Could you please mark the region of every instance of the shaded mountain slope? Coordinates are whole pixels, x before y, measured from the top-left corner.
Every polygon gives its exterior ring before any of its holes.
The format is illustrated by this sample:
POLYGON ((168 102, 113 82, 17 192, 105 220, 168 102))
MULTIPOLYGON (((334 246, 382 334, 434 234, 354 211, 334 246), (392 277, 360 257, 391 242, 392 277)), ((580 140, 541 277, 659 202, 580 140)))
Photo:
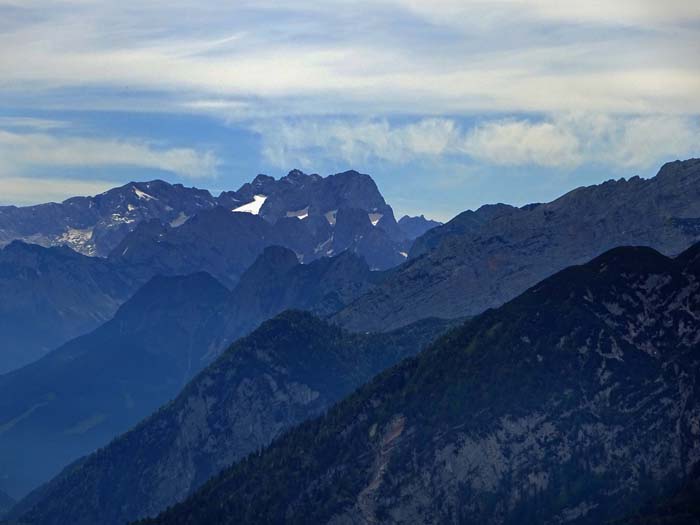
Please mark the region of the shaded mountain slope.
POLYGON ((231 319, 233 332, 243 334, 258 326, 261 322, 289 309, 295 309, 312 311, 320 315, 326 315, 334 313, 371 289, 385 277, 383 273, 371 272, 365 260, 350 252, 345 252, 335 257, 318 259, 308 264, 300 264, 294 252, 286 248, 275 246, 267 248, 245 272, 234 290, 234 303, 231 319))
POLYGON ((671 495, 660 502, 655 501, 645 507, 624 520, 616 521, 614 525, 700 525, 700 468, 696 467, 695 470, 682 486, 671 495))
POLYGON ((269 246, 244 275, 232 293, 205 273, 183 277, 159 277, 152 280, 121 307, 114 318, 88 335, 73 340, 36 363, 0 378, 0 395, 6 399, 0 402, 0 466, 6 473, 5 486, 19 495, 34 487, 78 456, 91 452, 128 428, 178 392, 189 378, 217 356, 229 343, 253 330, 262 322, 289 308, 304 309, 326 314, 336 311, 372 287, 382 275, 370 271, 364 260, 350 253, 318 260, 306 265, 300 264, 292 250, 269 246))
POLYGON ((0 362, 0 374, 22 366, 33 361, 69 340, 92 330, 113 316, 117 309, 146 279, 129 268, 118 267, 103 260, 80 255, 65 247, 45 248, 16 241, 0 250, 0 362))
POLYGON ((405 357, 413 355, 447 326, 444 322, 424 321, 398 332, 378 335, 350 335, 308 314, 289 311, 264 324, 249 336, 236 342, 225 354, 193 380, 175 400, 105 448, 67 468, 62 474, 19 504, 14 514, 24 514, 21 521, 31 523, 116 524, 157 512, 185 497, 218 471, 268 443, 294 424, 318 414, 376 374, 405 357))
POLYGON ((647 180, 636 177, 577 189, 550 203, 516 208, 504 205, 486 206, 475 212, 464 212, 443 226, 432 229, 416 241, 411 251, 411 260, 400 267, 389 280, 338 315, 338 321, 349 329, 364 330, 390 329, 426 316, 453 317, 470 316, 504 303, 544 278, 572 264, 580 264, 614 247, 624 245, 648 245, 668 255, 676 255, 700 239, 700 159, 666 164, 655 178, 647 180))
POLYGON ((273 226, 259 217, 248 213, 234 213, 221 207, 216 207, 200 213, 175 229, 157 221, 143 222, 114 249, 109 258, 115 264, 145 267, 156 273, 171 275, 187 274, 199 271, 206 271, 228 286, 233 287, 245 269, 252 263, 265 247, 281 243, 273 226))
POLYGON ((120 308, 114 318, 89 334, 72 340, 33 364, 0 377, 0 486, 12 495, 19 496, 55 474, 70 461, 103 445, 176 395, 191 377, 212 360, 230 342, 226 334, 230 293, 206 273, 186 277, 154 278, 120 308))
POLYGON ((558 523, 600 523, 625 516, 638 507, 677 488, 700 461, 700 349, 697 342, 700 331, 700 247, 696 246, 673 261, 649 248, 617 248, 583 266, 569 268, 549 278, 497 310, 489 310, 441 339, 421 354, 389 370, 332 409, 327 415, 297 427, 260 454, 255 454, 208 482, 195 495, 148 523, 186 524, 273 523, 481 523, 485 524, 558 523))
POLYGON ((8 511, 12 508, 15 503, 15 501, 6 494, 0 490, 0 519, 2 519, 8 511))
POLYGON ((363 210, 339 210, 333 229, 326 223, 315 230, 313 221, 307 219, 285 218, 273 225, 256 215, 232 212, 220 206, 200 213, 176 229, 153 221, 142 223, 115 248, 108 260, 115 264, 131 266, 155 273, 174 275, 206 271, 231 288, 237 284, 243 273, 265 249, 271 246, 282 246, 293 251, 299 260, 309 263, 323 257, 331 257, 347 251, 365 258, 373 269, 382 269, 394 266, 405 260, 396 244, 388 241, 385 232, 371 224, 363 210))

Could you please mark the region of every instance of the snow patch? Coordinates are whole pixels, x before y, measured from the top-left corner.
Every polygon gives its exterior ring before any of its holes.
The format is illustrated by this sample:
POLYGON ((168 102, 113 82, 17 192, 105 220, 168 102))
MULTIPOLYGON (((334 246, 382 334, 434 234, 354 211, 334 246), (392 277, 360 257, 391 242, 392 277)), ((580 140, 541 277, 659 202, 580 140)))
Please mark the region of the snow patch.
POLYGON ((300 210, 294 211, 288 211, 286 214, 287 217, 296 217, 301 220, 302 220, 308 217, 309 208, 307 205, 307 207, 300 210))
POLYGON ((151 200, 157 200, 156 198, 142 191, 135 187, 133 187, 133 190, 136 195, 139 199, 148 201, 151 200))
POLYGON ((254 215, 259 215, 260 210, 267 198, 267 196, 263 195, 254 195, 254 200, 250 202, 234 209, 231 211, 235 212, 250 213, 254 215))
POLYGON ((125 217, 115 213, 111 215, 111 219, 113 223, 119 223, 130 224, 136 222, 135 219, 125 217))
POLYGON ((331 226, 335 226, 336 222, 336 217, 338 210, 333 210, 326 213, 325 216, 326 219, 331 226))
POLYGON ((379 213, 369 213, 368 216, 373 226, 376 226, 383 216, 383 214, 379 213))
POLYGON ((325 241, 316 246, 314 251, 316 254, 321 253, 327 256, 333 256, 333 250, 332 245, 334 238, 332 234, 331 237, 325 241))
POLYGON ((63 234, 59 240, 60 243, 67 245, 79 252, 91 256, 95 254, 95 249, 91 242, 93 235, 93 228, 83 229, 78 229, 68 228, 63 234))

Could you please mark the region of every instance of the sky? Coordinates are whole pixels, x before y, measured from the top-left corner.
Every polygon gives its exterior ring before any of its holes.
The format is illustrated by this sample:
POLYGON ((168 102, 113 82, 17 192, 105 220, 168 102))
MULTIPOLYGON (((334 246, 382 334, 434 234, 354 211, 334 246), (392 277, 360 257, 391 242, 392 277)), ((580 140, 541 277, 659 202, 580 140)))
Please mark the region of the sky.
POLYGON ((237 188, 260 172, 279 177, 296 168, 325 175, 351 169, 370 174, 398 215, 419 213, 442 220, 486 203, 503 202, 518 205, 551 200, 575 187, 635 175, 652 177, 664 162, 700 156, 700 3, 696 0, 589 0, 585 2, 557 0, 327 0, 323 2, 298 0, 118 0, 0 0, 0 204, 23 205, 97 193, 132 180, 164 179, 217 192, 237 188))

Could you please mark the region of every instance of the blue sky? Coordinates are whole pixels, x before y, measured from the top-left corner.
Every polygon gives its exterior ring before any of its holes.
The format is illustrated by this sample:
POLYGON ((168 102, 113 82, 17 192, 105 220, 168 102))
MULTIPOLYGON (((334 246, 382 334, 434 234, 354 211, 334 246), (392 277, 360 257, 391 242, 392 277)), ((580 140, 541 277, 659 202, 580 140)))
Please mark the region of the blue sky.
POLYGON ((652 176, 664 161, 700 155, 700 6, 699 2, 634 0, 566 2, 558 0, 457 0, 197 1, 0 0, 0 204, 27 204, 98 192, 126 181, 159 178, 218 191, 236 188, 259 172, 279 176, 294 168, 325 175, 351 168, 371 174, 398 215, 421 213, 444 220, 463 210, 492 202, 519 204, 549 200, 577 186, 630 175, 652 176))

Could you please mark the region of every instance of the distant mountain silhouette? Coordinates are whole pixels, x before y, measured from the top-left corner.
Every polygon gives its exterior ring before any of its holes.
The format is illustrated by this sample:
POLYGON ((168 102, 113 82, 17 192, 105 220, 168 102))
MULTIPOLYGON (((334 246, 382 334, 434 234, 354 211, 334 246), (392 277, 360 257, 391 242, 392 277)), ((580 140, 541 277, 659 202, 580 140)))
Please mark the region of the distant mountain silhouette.
POLYGON ((186 277, 154 278, 119 309, 114 318, 91 333, 71 341, 32 364, 0 377, 0 486, 13 496, 19 496, 56 473, 70 461, 103 445, 176 395, 191 377, 217 356, 230 341, 226 334, 230 292, 210 276, 202 273, 186 277))
POLYGON ((104 260, 80 255, 65 247, 45 248, 16 241, 0 250, 0 351, 0 374, 32 362, 69 340, 92 330, 112 317, 118 308, 147 278, 136 271, 110 263, 104 260))

